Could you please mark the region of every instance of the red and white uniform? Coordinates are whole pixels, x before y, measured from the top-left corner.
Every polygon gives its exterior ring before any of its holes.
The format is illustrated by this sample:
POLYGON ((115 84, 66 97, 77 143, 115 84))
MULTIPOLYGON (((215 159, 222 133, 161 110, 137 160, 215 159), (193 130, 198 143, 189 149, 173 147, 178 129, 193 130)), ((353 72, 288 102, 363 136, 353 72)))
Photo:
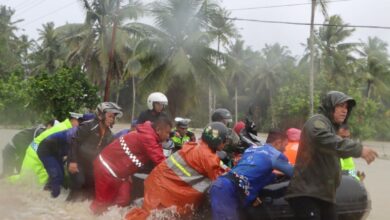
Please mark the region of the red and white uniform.
POLYGON ((148 162, 151 161, 156 165, 164 160, 163 150, 158 135, 152 127, 151 123, 148 121, 143 124, 138 125, 136 131, 131 132, 117 139, 105 148, 94 161, 95 198, 91 205, 92 211, 98 214, 106 210, 108 206, 114 205, 125 206, 129 204, 130 200, 131 183, 128 179, 148 162))

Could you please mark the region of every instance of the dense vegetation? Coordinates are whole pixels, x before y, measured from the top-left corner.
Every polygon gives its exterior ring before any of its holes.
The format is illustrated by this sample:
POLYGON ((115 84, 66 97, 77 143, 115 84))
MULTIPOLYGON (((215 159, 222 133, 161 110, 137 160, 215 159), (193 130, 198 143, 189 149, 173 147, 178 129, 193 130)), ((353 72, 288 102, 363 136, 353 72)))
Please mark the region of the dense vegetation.
MULTIPOLYGON (((306 52, 301 56, 292 55, 287 47, 279 44, 267 45, 260 51, 256 51, 246 45, 229 17, 229 12, 219 6, 215 0, 166 0, 144 5, 139 1, 101 0, 82 0, 86 16, 83 24, 69 24, 56 28, 53 23, 44 24, 40 30, 40 39, 32 40, 25 35, 17 36, 18 22, 13 20, 13 9, 0 6, 0 119, 2 124, 16 123, 21 124, 39 121, 53 117, 63 119, 68 111, 85 111, 92 108, 102 99, 117 102, 125 109, 125 121, 145 109, 146 96, 153 91, 161 91, 168 95, 169 103, 169 113, 173 116, 185 116, 193 119, 192 125, 202 127, 208 120, 209 112, 218 107, 229 108, 239 121, 250 112, 261 130, 276 126, 283 128, 300 127, 310 114, 310 70, 313 66, 314 80, 313 103, 317 107, 321 95, 330 90, 342 91, 354 97, 358 103, 350 123, 355 136, 362 138, 390 139, 390 62, 387 43, 376 37, 371 37, 362 42, 348 41, 355 30, 347 27, 339 15, 326 16, 324 23, 332 25, 313 28, 313 37, 307 39, 306 52), (153 26, 138 21, 142 16, 154 19, 153 26)), ((326 11, 325 5, 320 4, 321 8, 326 11)))

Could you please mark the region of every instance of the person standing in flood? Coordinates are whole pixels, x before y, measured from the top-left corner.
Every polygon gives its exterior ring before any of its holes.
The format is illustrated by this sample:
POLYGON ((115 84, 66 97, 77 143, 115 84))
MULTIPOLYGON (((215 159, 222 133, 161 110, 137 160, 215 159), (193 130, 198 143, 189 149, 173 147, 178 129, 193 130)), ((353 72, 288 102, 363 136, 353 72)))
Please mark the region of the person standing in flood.
POLYGON ((111 130, 112 127, 115 123, 116 118, 122 116, 122 109, 117 104, 110 102, 103 102, 98 105, 96 111, 96 118, 81 125, 77 130, 72 139, 68 155, 68 169, 70 176, 70 192, 67 198, 67 201, 83 200, 87 198, 92 198, 94 194, 93 162, 102 149, 113 140, 113 136, 111 130))
POLYGON ((293 176, 291 180, 285 197, 289 203, 295 214, 295 219, 326 220, 337 220, 335 200, 336 190, 340 183, 341 179, 340 158, 353 157, 362 157, 369 165, 379 155, 372 149, 350 139, 344 139, 337 135, 337 131, 339 127, 347 122, 352 110, 357 103, 354 99, 339 91, 330 91, 322 98, 318 113, 307 120, 303 127, 293 176))

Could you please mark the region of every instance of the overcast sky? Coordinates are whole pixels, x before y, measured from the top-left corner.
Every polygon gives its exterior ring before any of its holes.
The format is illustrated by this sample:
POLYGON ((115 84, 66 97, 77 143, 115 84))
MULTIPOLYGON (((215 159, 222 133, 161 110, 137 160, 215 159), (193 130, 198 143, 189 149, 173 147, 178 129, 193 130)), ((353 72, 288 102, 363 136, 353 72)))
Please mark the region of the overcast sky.
MULTIPOLYGON (((84 14, 83 9, 79 0, 0 0, 0 4, 9 6, 15 10, 14 21, 18 19, 25 19, 16 25, 22 29, 21 33, 26 34, 32 38, 37 38, 38 34, 37 29, 40 29, 44 23, 52 21, 57 26, 67 23, 81 23, 84 19, 84 14)), ((264 20, 296 22, 304 22, 308 23, 310 20, 310 4, 293 6, 275 7, 268 7, 271 6, 311 3, 309 0, 221 0, 221 5, 228 9, 232 9, 231 13, 231 17, 264 20), (251 8, 252 7, 264 7, 251 10, 232 10, 237 9, 251 8)), ((271 24, 243 21, 234 21, 247 45, 255 49, 260 50, 266 44, 279 43, 286 46, 291 50, 293 55, 302 56, 304 48, 300 44, 306 42, 306 39, 309 35, 309 26, 302 26, 279 24, 271 24)), ((334 0, 328 4, 328 15, 339 14, 345 22, 354 25, 365 25, 390 26, 390 0, 334 0)), ((390 44, 390 30, 357 28, 350 41, 357 41, 361 40, 366 41, 369 36, 377 36, 390 44)), ((318 10, 316 22, 323 23, 323 18, 318 10)))

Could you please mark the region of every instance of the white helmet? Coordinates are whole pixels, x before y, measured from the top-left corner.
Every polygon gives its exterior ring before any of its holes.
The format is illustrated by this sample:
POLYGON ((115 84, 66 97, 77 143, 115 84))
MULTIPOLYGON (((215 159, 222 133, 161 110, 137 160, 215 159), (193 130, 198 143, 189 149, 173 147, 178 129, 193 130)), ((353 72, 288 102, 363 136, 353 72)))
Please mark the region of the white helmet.
POLYGON ((147 101, 147 106, 149 110, 153 110, 153 104, 154 102, 158 102, 164 105, 168 105, 168 100, 166 96, 163 93, 159 92, 154 92, 149 95, 147 101))

